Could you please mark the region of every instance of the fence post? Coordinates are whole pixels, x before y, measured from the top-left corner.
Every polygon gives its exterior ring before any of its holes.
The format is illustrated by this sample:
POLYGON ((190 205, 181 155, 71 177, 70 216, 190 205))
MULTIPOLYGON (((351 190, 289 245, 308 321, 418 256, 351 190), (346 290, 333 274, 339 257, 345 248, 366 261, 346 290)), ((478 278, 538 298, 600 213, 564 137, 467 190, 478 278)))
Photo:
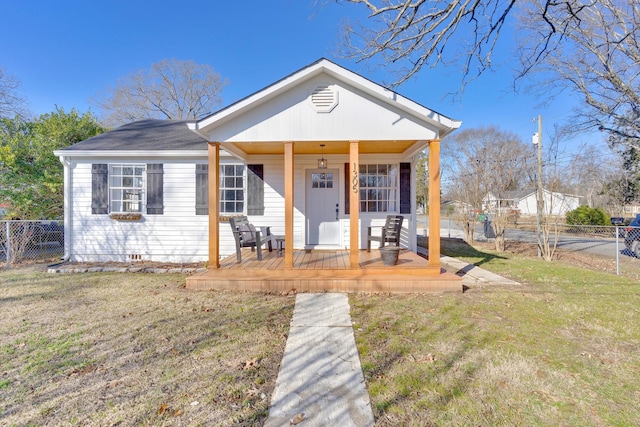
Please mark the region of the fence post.
POLYGON ((616 237, 616 275, 618 275, 620 274, 619 269, 619 238, 620 234, 619 231, 619 227, 617 224, 615 229, 616 237))
POLYGON ((10 267, 10 257, 11 249, 10 226, 10 222, 6 220, 5 224, 6 228, 6 243, 5 248, 6 268, 9 269, 10 267))

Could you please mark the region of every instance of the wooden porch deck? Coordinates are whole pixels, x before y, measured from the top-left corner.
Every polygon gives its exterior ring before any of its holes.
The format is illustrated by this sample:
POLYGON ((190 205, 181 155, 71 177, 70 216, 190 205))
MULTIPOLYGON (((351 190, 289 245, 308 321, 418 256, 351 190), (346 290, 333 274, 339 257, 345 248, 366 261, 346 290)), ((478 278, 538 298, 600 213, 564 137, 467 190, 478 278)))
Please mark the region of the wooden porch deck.
POLYGON ((359 268, 350 268, 349 259, 349 251, 294 250, 294 268, 284 268, 284 257, 278 255, 275 249, 271 253, 264 249, 262 262, 257 260, 256 253, 243 248, 242 262, 238 263, 235 254, 222 260, 219 269, 210 269, 206 272, 196 274, 187 278, 186 287, 190 289, 209 290, 230 290, 272 292, 287 292, 293 290, 300 292, 379 292, 402 293, 421 293, 462 292, 462 282, 461 278, 449 272, 428 266, 427 260, 412 252, 405 249, 401 250, 398 262, 395 266, 383 266, 378 250, 373 250, 369 253, 364 250, 359 252, 359 268))

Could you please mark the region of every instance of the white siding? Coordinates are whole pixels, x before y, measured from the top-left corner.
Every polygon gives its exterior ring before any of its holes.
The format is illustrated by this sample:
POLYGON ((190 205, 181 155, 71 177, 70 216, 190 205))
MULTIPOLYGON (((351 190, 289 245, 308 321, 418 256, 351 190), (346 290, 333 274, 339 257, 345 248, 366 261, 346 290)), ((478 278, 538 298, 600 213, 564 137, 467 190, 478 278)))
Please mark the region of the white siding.
MULTIPOLYGON (((108 215, 95 215, 91 213, 91 162, 78 162, 73 169, 73 206, 72 229, 70 237, 72 260, 81 261, 98 261, 109 260, 126 262, 130 260, 130 255, 141 256, 143 260, 150 260, 170 262, 192 262, 207 261, 208 254, 207 216, 195 216, 195 166, 193 162, 164 162, 164 215, 148 215, 144 212, 140 221, 119 221, 111 219, 108 215)), ((158 163, 158 159, 142 159, 135 162, 158 163)), ((124 163, 120 160, 111 162, 102 160, 94 163, 124 163)))
MULTIPOLYGON (((195 162, 191 160, 135 159, 135 163, 164 163, 164 215, 149 215, 143 212, 141 221, 119 221, 111 219, 108 215, 95 215, 91 213, 91 163, 127 163, 121 159, 79 160, 71 163, 72 203, 70 220, 69 249, 72 261, 130 261, 131 256, 139 256, 144 260, 167 262, 204 262, 208 260, 208 215, 195 215, 195 162)), ((284 235, 284 167, 283 156, 256 156, 248 159, 247 164, 264 164, 264 216, 249 216, 250 222, 257 226, 271 226, 272 235, 284 235)), ((305 169, 315 169, 317 165, 316 156, 295 156, 294 217, 294 248, 300 249, 305 247, 305 169)), ((344 163, 348 161, 347 155, 328 156, 330 167, 339 169, 341 245, 349 248, 349 217, 344 214, 344 163)), ((233 255, 235 251, 234 239, 228 222, 219 223, 220 238, 220 254, 224 256, 233 255)), ((386 213, 372 214, 361 213, 360 232, 360 248, 366 248, 367 225, 383 225, 386 213)), ((362 155, 359 163, 393 163, 402 160, 391 156, 370 156, 362 155)), ((408 228, 413 223, 411 215, 406 215, 403 230, 403 245, 413 249, 408 228)), ((239 163, 233 159, 223 159, 220 163, 239 163)), ((196 163, 207 164, 204 158, 196 163)))
POLYGON ((220 124, 209 134, 209 140, 234 142, 245 141, 299 141, 398 140, 426 140, 438 138, 437 130, 430 124, 388 103, 375 98, 337 79, 333 79, 326 75, 313 78, 266 102, 260 103, 237 118, 220 124), (311 95, 318 86, 328 86, 338 93, 338 104, 330 113, 318 112, 311 102, 311 95))
MULTIPOLYGON (((579 207, 579 197, 554 192, 554 194, 544 189, 544 207, 545 215, 565 215, 566 213, 579 207)), ((532 193, 518 202, 518 208, 523 215, 537 215, 537 201, 536 194, 532 193)))

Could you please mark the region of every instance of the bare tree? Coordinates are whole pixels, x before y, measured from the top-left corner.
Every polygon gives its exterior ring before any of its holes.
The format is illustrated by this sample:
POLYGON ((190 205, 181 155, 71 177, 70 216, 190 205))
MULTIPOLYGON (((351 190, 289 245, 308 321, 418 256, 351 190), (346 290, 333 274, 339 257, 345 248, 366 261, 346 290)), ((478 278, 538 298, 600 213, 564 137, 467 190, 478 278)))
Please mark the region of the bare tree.
POLYGON ((208 65, 200 65, 192 61, 184 61, 173 59, 166 59, 151 65, 149 70, 140 70, 119 80, 116 86, 107 89, 107 93, 100 96, 96 103, 107 115, 104 119, 106 125, 115 126, 146 118, 159 118, 180 120, 195 119, 205 116, 221 105, 221 92, 227 82, 208 65))
POLYGON ((443 0, 343 0, 344 2, 362 4, 368 9, 370 21, 365 24, 359 23, 347 23, 344 28, 344 43, 347 49, 347 56, 359 60, 368 60, 380 57, 384 64, 397 66, 396 70, 399 74, 393 85, 398 85, 408 80, 424 67, 434 67, 441 63, 448 64, 461 61, 464 73, 463 83, 476 77, 491 66, 491 57, 501 31, 516 1, 512 0, 503 2, 498 0, 473 1, 467 0, 454 2, 443 0))
MULTIPOLYGON (((472 210, 476 212, 485 211, 490 214, 497 251, 505 250, 504 233, 509 216, 513 214, 512 207, 509 203, 509 192, 520 189, 526 179, 532 153, 528 146, 524 144, 516 134, 500 130, 495 127, 468 129, 454 134, 443 141, 443 163, 448 163, 455 171, 456 194, 460 202, 473 206, 472 210), (492 202, 487 205, 486 198, 490 194, 492 202)), ((466 230, 468 218, 462 225, 466 230)))
POLYGON ((584 144, 578 152, 572 155, 566 169, 570 172, 572 191, 573 193, 584 197, 584 204, 591 208, 604 207, 604 202, 600 200, 599 196, 603 193, 605 184, 609 179, 609 177, 621 171, 621 167, 616 160, 612 161, 611 153, 604 153, 599 149, 592 145, 584 144))
POLYGON ((531 70, 542 77, 536 86, 550 96, 569 91, 578 95, 583 100, 583 107, 576 111, 578 120, 573 120, 573 130, 578 131, 595 128, 626 139, 624 143, 640 149, 640 3, 634 0, 566 1, 563 8, 549 9, 549 1, 536 0, 525 3, 519 20, 519 40, 522 69, 521 75, 531 70), (540 38, 539 30, 541 26, 557 28, 557 33, 552 40, 544 40, 540 38), (575 19, 568 25, 566 20, 569 14, 575 19))
POLYGON ((427 213, 428 207, 429 174, 428 173, 428 153, 423 150, 417 162, 416 169, 416 203, 418 207, 424 208, 424 212, 427 213))
POLYGON ((561 163, 560 143, 565 134, 559 126, 555 126, 553 131, 548 137, 543 163, 544 169, 528 169, 529 183, 538 189, 539 182, 543 183, 541 191, 536 191, 536 201, 542 193, 541 215, 537 220, 538 226, 537 243, 540 256, 547 261, 552 261, 557 248, 559 232, 559 224, 564 222, 564 216, 554 214, 558 209, 557 203, 564 203, 562 198, 557 200, 555 194, 568 188, 568 183, 572 178, 568 168, 561 163), (537 180, 537 172, 544 170, 541 181, 537 180), (548 193, 544 194, 546 189, 548 193))
POLYGON ((0 67, 0 118, 12 118, 16 116, 23 116, 27 114, 26 103, 25 99, 19 94, 18 90, 20 83, 17 79, 7 74, 3 67, 0 67))
MULTIPOLYGON (((492 58, 506 24, 512 19, 518 19, 519 48, 516 53, 521 65, 514 81, 537 72, 546 83, 559 91, 569 90, 583 99, 586 108, 580 111, 581 120, 575 130, 594 127, 612 134, 622 133, 635 138, 636 144, 640 135, 640 95, 639 91, 640 61, 639 30, 640 4, 635 0, 534 0, 530 3, 513 0, 334 0, 362 5, 369 11, 369 20, 364 23, 347 23, 344 27, 346 56, 357 60, 376 61, 398 73, 393 85, 401 84, 415 75, 424 67, 434 67, 440 64, 462 66, 461 91, 468 82, 493 67, 492 58)), ((559 93, 546 87, 541 93, 546 96, 559 93)))

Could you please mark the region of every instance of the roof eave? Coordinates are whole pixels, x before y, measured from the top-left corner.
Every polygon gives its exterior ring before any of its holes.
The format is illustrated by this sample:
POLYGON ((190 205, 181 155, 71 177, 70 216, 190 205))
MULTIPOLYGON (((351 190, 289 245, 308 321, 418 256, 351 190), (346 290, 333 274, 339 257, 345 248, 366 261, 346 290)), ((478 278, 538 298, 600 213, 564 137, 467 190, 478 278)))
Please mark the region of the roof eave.
POLYGON ((67 158, 126 158, 152 158, 156 157, 165 158, 198 158, 207 157, 207 150, 160 150, 151 152, 147 150, 121 150, 117 151, 107 150, 55 150, 54 155, 67 158))

